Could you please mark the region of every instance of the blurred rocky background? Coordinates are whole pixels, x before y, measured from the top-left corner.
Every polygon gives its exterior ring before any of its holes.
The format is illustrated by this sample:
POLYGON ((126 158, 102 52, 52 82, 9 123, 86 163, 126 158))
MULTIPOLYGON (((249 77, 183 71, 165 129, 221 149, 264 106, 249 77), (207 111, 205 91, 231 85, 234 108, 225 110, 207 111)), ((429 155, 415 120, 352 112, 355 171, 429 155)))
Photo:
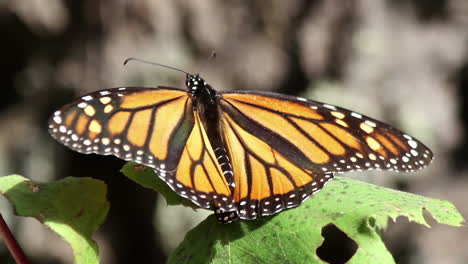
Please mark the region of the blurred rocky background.
MULTIPOLYGON (((377 184, 439 199, 451 200, 466 218, 468 214, 468 2, 464 0, 309 0, 270 1, 106 0, 0 0, 1 59, 0 89, 0 175, 18 173, 37 181, 50 181, 68 176, 91 176, 107 182, 112 206, 107 221, 94 238, 100 243, 103 263, 162 263, 183 238, 186 232, 210 213, 186 208, 167 207, 163 199, 123 177, 118 171, 124 163, 112 157, 77 154, 58 144, 47 133, 47 119, 54 109, 85 93, 109 87, 170 85, 184 88, 185 76, 178 72, 138 63, 121 65, 126 58, 134 56, 180 68, 190 72, 200 72, 217 90, 266 90, 302 96, 352 109, 390 123, 426 143, 435 152, 435 160, 429 168, 409 175, 369 172, 353 174, 357 178, 377 184), (212 51, 217 51, 217 59, 207 62, 212 51)), ((409 223, 401 218, 382 235, 398 263, 468 263, 468 229, 438 225, 427 215, 431 229, 409 223)), ((63 241, 34 220, 15 217, 6 199, 0 198, 1 212, 34 263, 72 263, 71 250, 63 241)), ((0 250, 0 263, 13 263, 2 243, 0 250)))

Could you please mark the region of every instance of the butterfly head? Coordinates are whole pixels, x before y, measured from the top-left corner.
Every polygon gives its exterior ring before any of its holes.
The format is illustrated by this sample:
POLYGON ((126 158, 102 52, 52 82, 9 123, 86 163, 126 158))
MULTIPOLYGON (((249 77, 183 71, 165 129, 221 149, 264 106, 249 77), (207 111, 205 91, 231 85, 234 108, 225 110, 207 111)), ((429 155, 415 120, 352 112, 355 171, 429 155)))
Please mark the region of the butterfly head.
POLYGON ((197 74, 195 75, 187 74, 186 84, 188 91, 189 94, 194 98, 207 104, 216 104, 216 102, 217 92, 202 78, 197 74))
POLYGON ((186 85, 188 89, 191 94, 195 95, 201 91, 204 87, 208 86, 208 85, 204 79, 199 76, 199 74, 194 75, 188 74, 187 73, 186 81, 186 85))

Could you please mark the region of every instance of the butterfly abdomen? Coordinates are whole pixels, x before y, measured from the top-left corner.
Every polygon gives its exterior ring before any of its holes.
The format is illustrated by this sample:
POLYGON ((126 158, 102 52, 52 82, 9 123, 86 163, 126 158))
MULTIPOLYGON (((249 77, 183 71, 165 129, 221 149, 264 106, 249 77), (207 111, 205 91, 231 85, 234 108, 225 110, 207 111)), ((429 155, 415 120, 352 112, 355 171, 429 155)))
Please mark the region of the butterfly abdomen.
POLYGON ((235 187, 234 178, 231 162, 225 148, 220 146, 220 147, 215 148, 215 154, 217 158, 218 163, 219 163, 224 175, 225 176, 228 183, 232 190, 235 187))

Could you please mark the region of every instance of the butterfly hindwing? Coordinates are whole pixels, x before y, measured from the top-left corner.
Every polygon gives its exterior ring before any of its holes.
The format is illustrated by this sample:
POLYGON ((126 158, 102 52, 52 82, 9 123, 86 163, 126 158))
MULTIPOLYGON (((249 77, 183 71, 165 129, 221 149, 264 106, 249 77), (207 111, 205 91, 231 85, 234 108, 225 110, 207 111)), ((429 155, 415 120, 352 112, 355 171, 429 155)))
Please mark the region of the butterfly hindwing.
POLYGON ((233 193, 234 199, 238 205, 239 215, 240 219, 254 219, 261 216, 271 215, 279 212, 285 209, 294 207, 300 204, 311 195, 321 189, 328 180, 332 179, 333 174, 327 173, 317 173, 305 170, 292 163, 282 154, 269 145, 255 134, 250 132, 245 129, 230 116, 228 112, 223 112, 221 119, 221 127, 223 132, 223 136, 231 158, 234 177, 235 187, 233 193))
POLYGON ((236 211, 237 209, 233 201, 230 188, 219 163, 217 161, 215 154, 199 116, 198 112, 194 111, 193 114, 195 118, 195 124, 184 146, 183 152, 175 174, 171 175, 171 179, 165 179, 174 190, 181 195, 191 200, 202 208, 219 210, 218 213, 236 211))

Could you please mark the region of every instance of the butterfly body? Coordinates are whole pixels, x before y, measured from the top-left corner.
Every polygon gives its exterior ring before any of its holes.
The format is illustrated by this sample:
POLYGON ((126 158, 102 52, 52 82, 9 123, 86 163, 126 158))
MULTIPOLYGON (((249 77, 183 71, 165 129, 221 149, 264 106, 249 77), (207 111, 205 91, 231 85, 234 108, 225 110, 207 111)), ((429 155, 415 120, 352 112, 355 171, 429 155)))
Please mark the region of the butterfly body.
POLYGON ((148 88, 126 87, 103 90, 86 95, 56 111, 49 121, 49 130, 53 137, 70 148, 79 152, 112 155, 154 168, 156 172, 174 191, 203 208, 213 209, 221 222, 228 223, 240 218, 249 220, 277 213, 283 210, 297 206, 323 187, 338 172, 374 169, 404 171, 412 171, 425 167, 432 159, 432 152, 417 140, 386 124, 349 110, 306 99, 272 93, 248 91, 230 92, 217 92, 199 76, 188 74, 186 82, 187 90, 165 87, 148 88))

